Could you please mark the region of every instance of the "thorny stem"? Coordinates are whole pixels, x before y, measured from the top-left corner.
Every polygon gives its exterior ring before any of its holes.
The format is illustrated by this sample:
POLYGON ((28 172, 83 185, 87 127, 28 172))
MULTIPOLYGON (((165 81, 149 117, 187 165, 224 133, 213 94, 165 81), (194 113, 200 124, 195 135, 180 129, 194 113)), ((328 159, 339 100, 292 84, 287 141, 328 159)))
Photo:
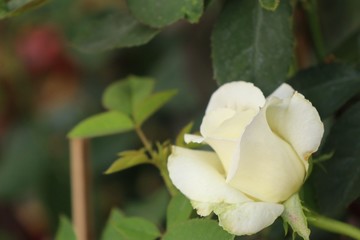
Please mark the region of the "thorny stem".
POLYGON ((172 196, 176 195, 178 191, 177 190, 172 183, 171 178, 170 180, 169 174, 167 168, 167 156, 164 157, 160 156, 163 153, 155 153, 153 149, 152 148, 151 144, 142 130, 140 126, 135 126, 135 130, 138 136, 146 149, 150 155, 152 159, 152 163, 158 168, 166 186, 168 190, 171 195, 172 196))
POLYGON ((175 196, 178 192, 178 191, 174 186, 172 183, 171 178, 170 180, 169 174, 167 170, 167 168, 159 167, 160 173, 169 192, 171 196, 175 196))
POLYGON ((135 130, 138 136, 146 149, 149 153, 151 156, 152 154, 152 149, 150 141, 149 141, 142 130, 140 126, 135 126, 135 130))
POLYGON ((162 145, 158 145, 158 152, 154 158, 154 162, 160 171, 160 173, 169 192, 171 196, 175 196, 178 192, 178 191, 173 184, 169 176, 169 172, 167 166, 167 164, 168 158, 171 153, 171 146, 169 145, 164 144, 162 145))
POLYGON ((309 223, 315 227, 331 232, 351 237, 357 240, 360 240, 360 229, 346 223, 332 219, 319 215, 314 215, 312 214, 307 218, 309 223))

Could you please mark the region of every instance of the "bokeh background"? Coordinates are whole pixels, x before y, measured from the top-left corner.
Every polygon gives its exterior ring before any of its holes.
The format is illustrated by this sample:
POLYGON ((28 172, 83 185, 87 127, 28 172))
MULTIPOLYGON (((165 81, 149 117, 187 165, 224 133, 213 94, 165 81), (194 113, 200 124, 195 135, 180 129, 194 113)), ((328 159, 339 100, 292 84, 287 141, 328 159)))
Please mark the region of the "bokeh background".
MULTIPOLYGON (((29 240, 52 239, 57 228, 60 214, 71 217, 69 163, 69 144, 66 134, 82 119, 102 111, 101 96, 106 86, 131 74, 153 77, 156 81, 156 90, 178 89, 178 95, 144 125, 144 130, 151 140, 173 139, 183 126, 195 119, 196 130, 209 97, 216 87, 211 67, 210 34, 222 2, 215 4, 207 11, 198 24, 192 24, 182 21, 167 27, 148 44, 138 47, 119 49, 97 54, 82 53, 72 43, 81 23, 98 18, 110 11, 127 9, 123 0, 53 0, 39 8, 9 19, 0 20, 0 240, 29 240)), ((141 144, 134 132, 106 137, 96 138, 91 141, 92 190, 91 195, 95 233, 100 234, 111 208, 118 207, 130 215, 144 216, 159 224, 163 221, 169 196, 163 186, 162 180, 157 170, 151 166, 141 166, 111 175, 102 174, 116 158, 116 154, 122 150, 139 148, 141 144)), ((319 5, 319 15, 324 36, 325 50, 328 56, 326 61, 331 62, 338 59, 351 64, 359 64, 360 56, 360 5, 358 0, 320 0, 319 5)), ((296 53, 297 68, 302 69, 315 65, 314 45, 309 33, 309 21, 304 10, 298 7, 295 14, 294 30, 297 42, 296 53)), ((357 225, 360 221, 360 204, 358 200, 349 208, 347 220, 357 225)), ((278 239, 279 234, 276 230, 273 236, 269 234, 269 239, 278 239)))

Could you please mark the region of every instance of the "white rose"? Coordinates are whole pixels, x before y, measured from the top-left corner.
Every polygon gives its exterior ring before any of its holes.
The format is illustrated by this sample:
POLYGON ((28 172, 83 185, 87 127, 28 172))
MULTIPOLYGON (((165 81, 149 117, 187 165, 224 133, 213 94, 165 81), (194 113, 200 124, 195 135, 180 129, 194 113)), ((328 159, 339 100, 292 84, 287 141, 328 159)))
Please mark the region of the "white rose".
POLYGON ((266 99, 260 90, 251 83, 239 81, 224 84, 212 95, 200 128, 201 136, 185 135, 185 142, 203 142, 209 144, 215 152, 185 149, 180 147, 173 147, 173 151, 168 160, 168 166, 170 177, 176 187, 191 200, 193 206, 201 216, 206 216, 213 212, 218 215, 220 225, 229 232, 238 235, 253 234, 272 224, 277 217, 281 215, 284 209, 282 203, 299 190, 303 183, 308 169, 308 158, 318 149, 324 130, 318 113, 309 101, 286 84, 281 85, 275 92, 266 99))

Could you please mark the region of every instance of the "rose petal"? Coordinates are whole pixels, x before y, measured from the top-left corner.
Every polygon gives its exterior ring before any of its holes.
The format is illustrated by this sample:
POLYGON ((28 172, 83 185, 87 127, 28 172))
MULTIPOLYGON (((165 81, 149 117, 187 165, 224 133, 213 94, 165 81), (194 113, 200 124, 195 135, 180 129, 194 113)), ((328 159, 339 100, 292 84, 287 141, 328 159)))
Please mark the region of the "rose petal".
POLYGON ((280 216, 284 209, 283 205, 279 204, 262 202, 248 202, 246 203, 229 205, 229 206, 217 209, 215 211, 219 218, 219 225, 223 227, 227 232, 237 235, 250 235, 256 233, 265 228, 269 226, 275 221, 278 216, 280 216))
POLYGON ((304 160, 304 165, 308 166, 307 160, 311 154, 317 150, 321 142, 324 131, 323 123, 321 122, 320 117, 317 111, 308 100, 305 99, 304 96, 296 92, 291 98, 282 101, 277 104, 269 106, 267 116, 269 124, 272 130, 287 142, 291 144, 299 156, 304 160))
POLYGON ((249 195, 262 201, 275 203, 283 201, 290 197, 293 193, 297 192, 302 184, 305 176, 305 167, 301 160, 291 146, 275 134, 271 130, 267 122, 268 108, 272 105, 277 104, 282 101, 276 98, 271 98, 246 129, 242 137, 238 154, 238 158, 232 163, 229 176, 227 180, 232 186, 249 195))
POLYGON ((237 143, 244 131, 247 125, 252 121, 253 117, 257 114, 258 110, 251 109, 247 109, 242 111, 236 112, 233 110, 225 108, 220 108, 208 113, 207 113, 203 119, 200 130, 205 142, 209 144, 215 151, 218 155, 220 159, 223 164, 226 174, 227 173, 234 154, 237 143))
POLYGON ((205 137, 209 137, 230 139, 236 138, 232 132, 225 128, 227 127, 227 126, 223 124, 227 120, 231 119, 237 113, 233 110, 228 108, 218 108, 206 114, 203 119, 200 128, 201 135, 205 137), (221 131, 222 129, 220 128, 224 128, 225 131, 221 131))
POLYGON ((201 134, 206 138, 224 139, 231 140, 235 140, 240 138, 247 125, 251 122, 255 115, 258 113, 259 109, 248 109, 236 112, 234 110, 225 108, 220 108, 206 114, 203 119, 200 129, 201 134))
POLYGON ((219 204, 220 203, 211 203, 205 202, 191 201, 191 206, 192 204, 193 208, 197 210, 197 214, 200 216, 207 216, 216 209, 219 204))
POLYGON ((246 196, 237 190, 226 184, 223 168, 216 154, 212 152, 201 151, 195 150, 191 150, 179 147, 173 147, 172 153, 169 157, 168 162, 168 168, 170 177, 174 185, 185 195, 190 199, 196 201, 201 202, 218 203, 222 202, 231 203, 250 201, 246 196))
POLYGON ((284 83, 278 87, 268 98, 272 97, 276 97, 282 99, 288 98, 292 97, 295 91, 291 86, 285 83, 284 83))
POLYGON ((256 109, 263 106, 265 102, 265 98, 263 94, 259 88, 255 87, 252 83, 242 81, 233 82, 227 83, 218 88, 212 95, 206 110, 206 113, 210 112, 218 108, 228 108, 237 111, 249 108, 256 109))
POLYGON ((222 164, 224 171, 224 176, 227 176, 229 169, 231 163, 237 146, 238 141, 234 140, 217 139, 211 138, 207 138, 206 137, 205 142, 209 144, 211 147, 216 153, 222 164))

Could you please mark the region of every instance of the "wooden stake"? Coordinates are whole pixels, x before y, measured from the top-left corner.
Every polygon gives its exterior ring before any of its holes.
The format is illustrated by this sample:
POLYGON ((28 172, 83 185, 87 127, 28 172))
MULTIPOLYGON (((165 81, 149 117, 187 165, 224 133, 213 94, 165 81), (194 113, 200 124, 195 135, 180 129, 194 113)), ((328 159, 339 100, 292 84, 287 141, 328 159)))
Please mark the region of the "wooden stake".
POLYGON ((78 240, 92 240, 91 228, 90 221, 91 223, 90 208, 90 200, 89 196, 90 184, 90 170, 88 154, 88 140, 84 139, 70 139, 71 151, 71 175, 72 197, 72 216, 76 235, 78 240))

